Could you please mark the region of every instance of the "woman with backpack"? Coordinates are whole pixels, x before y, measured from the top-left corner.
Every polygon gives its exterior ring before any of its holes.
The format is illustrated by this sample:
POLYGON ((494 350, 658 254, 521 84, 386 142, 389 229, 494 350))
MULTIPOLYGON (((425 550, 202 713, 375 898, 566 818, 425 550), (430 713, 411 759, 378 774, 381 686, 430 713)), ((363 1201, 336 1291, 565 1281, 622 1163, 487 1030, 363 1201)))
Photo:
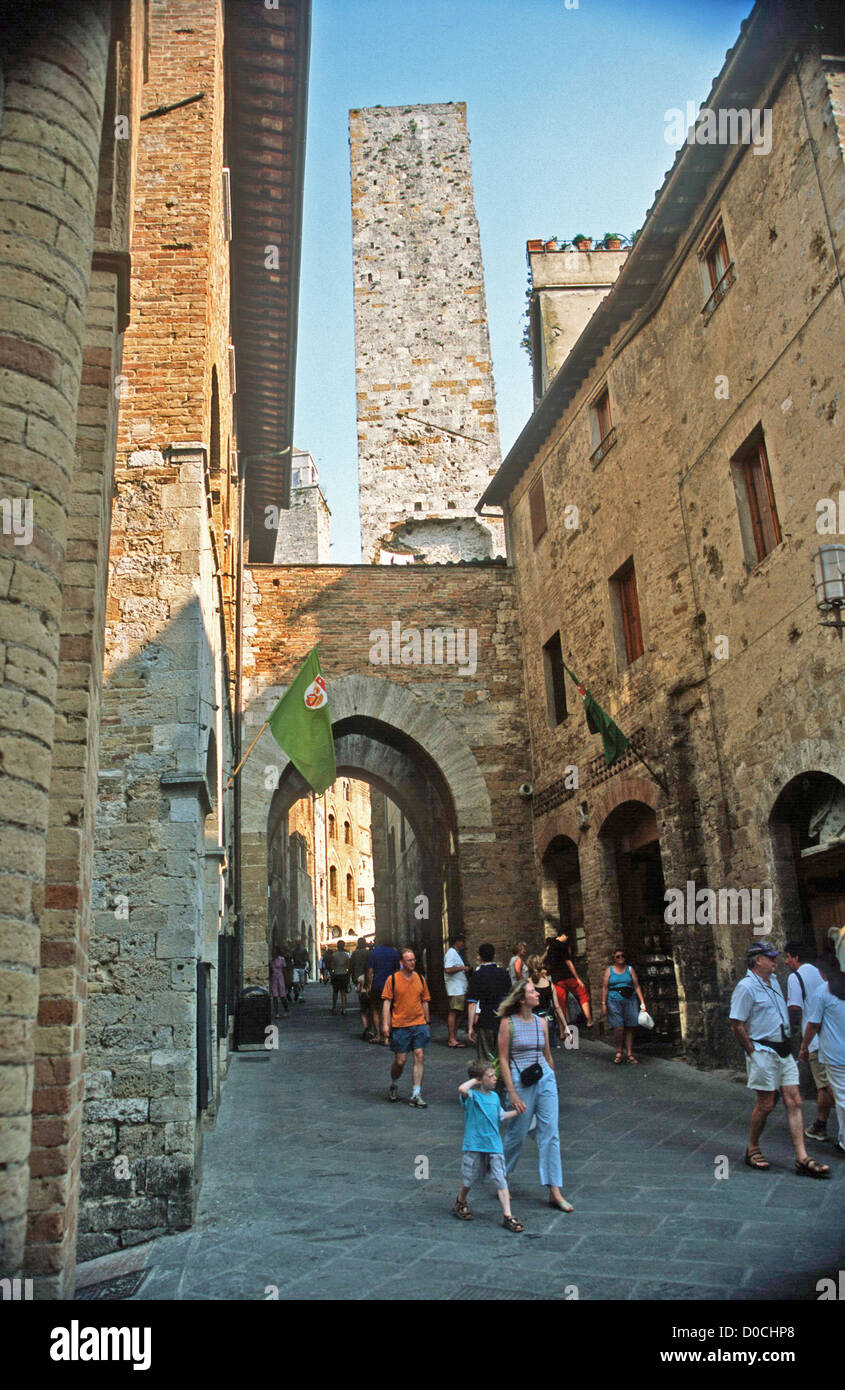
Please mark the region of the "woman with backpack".
POLYGON ((517 1116, 510 1124, 504 1140, 504 1156, 508 1175, 515 1169, 532 1120, 536 1117, 535 1135, 538 1147, 540 1182, 549 1188, 549 1205, 559 1211, 570 1212, 574 1209, 561 1193, 562 1172, 559 1133, 559 1107, 557 1083, 550 1051, 547 1022, 532 1012, 540 1001, 536 987, 529 978, 515 987, 498 1008, 501 1021, 498 1036, 500 1075, 517 1116))

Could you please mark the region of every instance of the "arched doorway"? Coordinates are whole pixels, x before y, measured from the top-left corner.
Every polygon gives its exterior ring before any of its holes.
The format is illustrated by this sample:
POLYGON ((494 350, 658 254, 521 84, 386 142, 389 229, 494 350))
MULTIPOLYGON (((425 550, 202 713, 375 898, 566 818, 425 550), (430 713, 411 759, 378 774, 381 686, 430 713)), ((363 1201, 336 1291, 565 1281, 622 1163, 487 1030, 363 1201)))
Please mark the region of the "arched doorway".
POLYGON ((279 854, 277 847, 295 807, 312 816, 315 845, 319 851, 321 822, 325 829, 328 894, 328 940, 354 940, 358 931, 358 903, 354 864, 343 855, 338 864, 332 863, 330 820, 341 780, 367 784, 372 805, 371 827, 376 939, 414 947, 419 967, 426 976, 436 1011, 446 1009, 442 964, 448 938, 462 918, 455 811, 450 792, 437 765, 417 742, 395 728, 366 716, 349 716, 334 725, 338 782, 321 797, 315 797, 291 763, 286 766, 269 806, 267 829, 269 883, 268 918, 278 917, 280 908, 273 891, 272 866, 279 854), (341 905, 351 910, 352 928, 344 933, 340 925, 341 905))
POLYGON ((545 934, 548 939, 563 930, 567 933, 569 948, 579 974, 589 985, 578 847, 566 834, 558 834, 548 843, 541 860, 541 903, 545 934))
POLYGON ((670 928, 664 920, 665 887, 656 814, 654 808, 637 801, 624 801, 609 814, 600 831, 608 874, 615 880, 618 909, 617 922, 622 944, 629 959, 637 969, 649 1009, 655 1021, 654 1032, 639 1031, 638 1046, 651 1045, 662 1048, 679 1048, 682 1041, 679 999, 670 928))
POLYGON ((769 815, 784 932, 786 936, 803 940, 807 949, 817 955, 830 948, 845 928, 845 785, 837 776, 821 771, 806 771, 794 776, 780 792, 769 815))

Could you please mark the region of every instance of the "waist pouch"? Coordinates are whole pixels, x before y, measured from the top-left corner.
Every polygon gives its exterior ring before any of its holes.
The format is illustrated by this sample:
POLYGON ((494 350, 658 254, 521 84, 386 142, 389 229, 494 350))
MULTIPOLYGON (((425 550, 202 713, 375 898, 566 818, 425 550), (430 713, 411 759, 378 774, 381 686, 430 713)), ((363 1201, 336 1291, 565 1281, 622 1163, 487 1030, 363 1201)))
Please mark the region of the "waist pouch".
POLYGON ((792 1056, 792 1050, 790 1042, 785 1039, 777 1040, 752 1038, 751 1041, 757 1044, 761 1044, 774 1050, 779 1057, 786 1058, 792 1056))
POLYGON ((629 985, 618 987, 613 991, 625 999, 629 999, 633 997, 634 991, 633 986, 629 985))

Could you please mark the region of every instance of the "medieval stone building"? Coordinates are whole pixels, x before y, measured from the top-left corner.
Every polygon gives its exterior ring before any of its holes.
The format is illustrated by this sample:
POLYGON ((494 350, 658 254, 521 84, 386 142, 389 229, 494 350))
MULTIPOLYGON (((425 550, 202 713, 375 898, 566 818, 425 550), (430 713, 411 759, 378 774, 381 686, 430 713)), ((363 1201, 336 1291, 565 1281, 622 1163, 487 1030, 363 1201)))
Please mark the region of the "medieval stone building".
POLYGON ((350 112, 359 476, 363 554, 366 560, 384 562, 414 556, 433 562, 487 558, 503 554, 503 531, 497 514, 480 522, 474 504, 501 462, 479 235, 473 195, 466 111, 463 102, 420 106, 364 109, 350 112))
POLYGON ((813 588, 813 554, 826 539, 819 525, 842 486, 844 184, 842 22, 807 28, 794 6, 757 6, 705 104, 696 132, 681 149, 612 290, 593 313, 482 500, 504 508, 524 634, 527 690, 545 694, 528 702, 533 758, 533 835, 547 917, 578 932, 595 998, 611 949, 620 939, 640 969, 661 1040, 704 1062, 723 1053, 731 985, 753 932, 803 938, 817 951, 845 920, 845 862, 841 810, 845 790, 843 647, 820 623, 813 588), (634 748, 607 768, 564 662, 628 735, 634 748))
POLYGON ((212 0, 58 0, 50 5, 4 6, 0 119, 0 296, 0 429, 3 433, 3 494, 14 526, 3 526, 0 619, 3 779, 1 857, 5 902, 0 1000, 0 1266, 35 1276, 42 1297, 71 1291, 74 1260, 190 1222, 205 1115, 212 1113, 224 1073, 228 1015, 240 964, 238 789, 224 793, 224 773, 238 757, 239 602, 244 538, 258 556, 274 554, 273 518, 288 501, 309 8, 306 2, 249 7, 212 0))

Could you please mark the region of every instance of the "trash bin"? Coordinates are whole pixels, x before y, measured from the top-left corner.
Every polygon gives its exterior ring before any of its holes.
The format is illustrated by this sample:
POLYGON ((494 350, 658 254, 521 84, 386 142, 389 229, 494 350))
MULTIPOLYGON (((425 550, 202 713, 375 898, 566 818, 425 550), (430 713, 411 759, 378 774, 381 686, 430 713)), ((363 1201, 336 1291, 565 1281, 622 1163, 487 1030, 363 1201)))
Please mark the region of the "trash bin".
POLYGON ((234 1039, 235 1051, 244 1045, 264 1045, 267 1035, 266 1031, 272 1022, 271 998, 268 989, 258 986, 252 986, 242 990, 239 996, 235 1020, 234 1039))

